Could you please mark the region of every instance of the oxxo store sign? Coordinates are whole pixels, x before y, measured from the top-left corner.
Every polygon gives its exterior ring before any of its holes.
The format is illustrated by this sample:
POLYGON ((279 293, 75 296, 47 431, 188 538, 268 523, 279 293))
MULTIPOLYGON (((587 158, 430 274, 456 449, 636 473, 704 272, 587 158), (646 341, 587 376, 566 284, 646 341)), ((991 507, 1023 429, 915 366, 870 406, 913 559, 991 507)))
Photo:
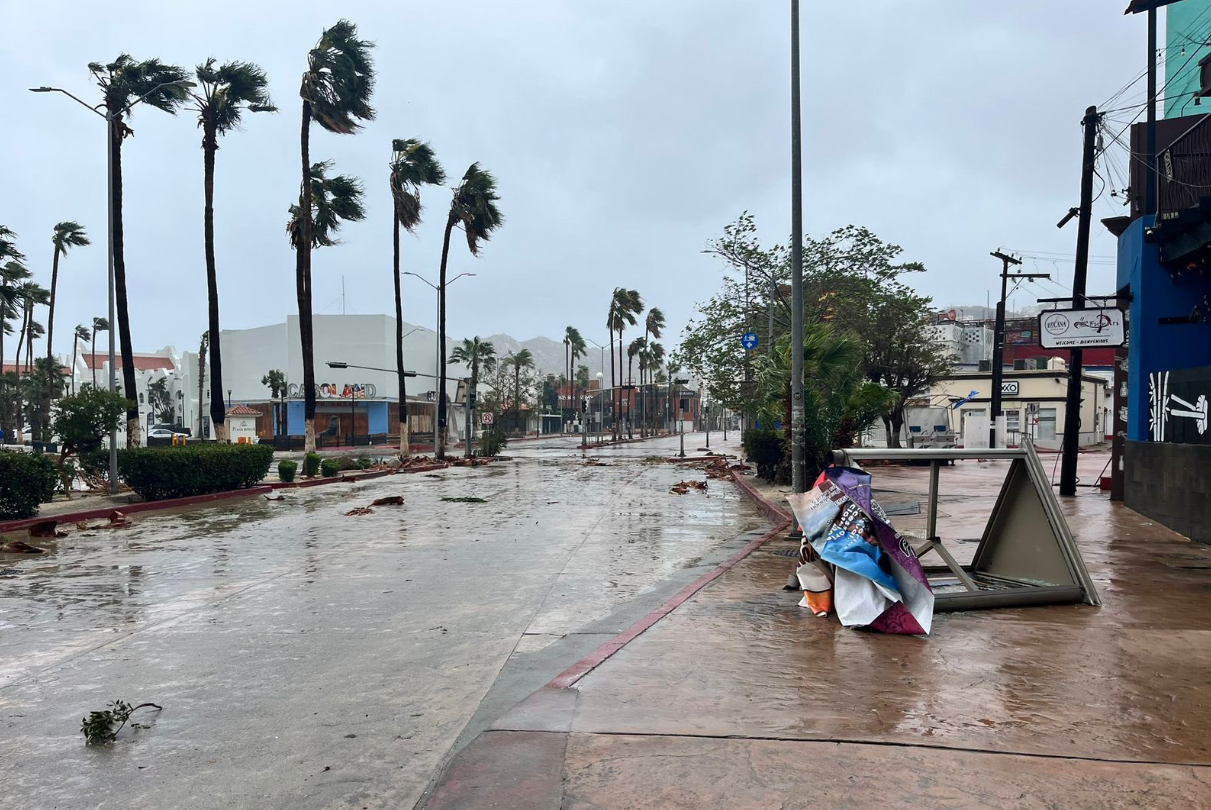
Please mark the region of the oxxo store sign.
POLYGON ((1039 314, 1040 345, 1046 349, 1077 349, 1095 347, 1116 347, 1124 344, 1125 334, 1122 311, 1115 308, 1100 308, 1077 310, 1056 310, 1039 314))

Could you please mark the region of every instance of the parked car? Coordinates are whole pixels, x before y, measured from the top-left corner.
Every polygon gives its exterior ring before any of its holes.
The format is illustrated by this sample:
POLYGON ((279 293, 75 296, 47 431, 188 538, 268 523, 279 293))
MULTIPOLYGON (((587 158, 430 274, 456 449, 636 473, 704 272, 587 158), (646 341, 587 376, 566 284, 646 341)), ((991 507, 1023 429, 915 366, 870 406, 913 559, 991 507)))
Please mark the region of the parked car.
POLYGON ((157 426, 148 430, 147 435, 148 438, 163 439, 171 439, 177 434, 172 430, 161 426, 157 426))
POLYGON ((164 423, 154 425, 149 429, 150 431, 161 430, 166 430, 173 434, 189 436, 192 435, 190 430, 179 425, 175 425, 164 423))

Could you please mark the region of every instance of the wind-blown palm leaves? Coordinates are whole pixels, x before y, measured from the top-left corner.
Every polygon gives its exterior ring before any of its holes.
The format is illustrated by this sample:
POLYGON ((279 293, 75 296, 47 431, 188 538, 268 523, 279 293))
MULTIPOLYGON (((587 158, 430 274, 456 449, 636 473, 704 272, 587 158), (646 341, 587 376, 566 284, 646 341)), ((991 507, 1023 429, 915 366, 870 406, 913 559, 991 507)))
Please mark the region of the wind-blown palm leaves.
POLYGON ((399 427, 400 441, 399 454, 402 460, 410 455, 410 436, 403 351, 403 321, 400 267, 400 227, 413 233, 421 221, 422 211, 420 192, 422 185, 440 185, 446 181, 445 173, 428 144, 416 139, 395 139, 392 143, 392 158, 390 164, 389 182, 393 203, 393 276, 396 322, 396 360, 398 381, 399 427))
MULTIPOLYGON (((296 281, 303 360, 304 390, 305 446, 308 451, 315 450, 315 381, 313 351, 311 284, 311 251, 313 247, 332 243, 314 233, 325 227, 319 216, 327 213, 330 217, 326 228, 328 235, 335 234, 334 218, 353 219, 330 207, 327 211, 313 202, 313 167, 328 165, 324 163, 311 164, 310 155, 310 125, 313 120, 325 130, 339 134, 354 134, 362 121, 373 120, 375 113, 369 102, 374 86, 374 68, 369 53, 374 43, 358 39, 356 26, 344 19, 324 31, 315 47, 309 51, 307 68, 302 77, 300 88, 302 111, 300 146, 302 173, 299 214, 291 223, 291 240, 296 249, 296 281)), ((334 191, 333 198, 339 200, 342 196, 334 191)))
MULTIPOLYGON (((5 336, 13 331, 9 321, 22 313, 18 285, 30 277, 30 272, 22 263, 24 256, 16 249, 14 233, 4 226, 0 226, 0 259, 6 260, 0 266, 0 394, 9 386, 9 379, 3 374, 4 350, 5 336)), ((8 414, 7 405, 0 413, 0 428, 5 427, 3 420, 8 414)), ((19 374, 15 374, 13 378, 19 380, 19 374)))
POLYGON ((565 330, 565 336, 563 342, 565 346, 565 375, 571 389, 571 397, 574 410, 578 410, 578 403, 577 388, 574 378, 574 369, 576 362, 580 357, 585 355, 587 350, 586 343, 583 337, 575 327, 567 326, 565 330))
MULTIPOLYGON (((172 114, 185 99, 187 91, 183 85, 189 75, 178 66, 166 64, 157 59, 139 61, 127 54, 120 54, 115 61, 107 64, 90 62, 88 69, 102 91, 103 100, 101 106, 106 109, 112 122, 109 141, 113 170, 111 193, 113 258, 117 323, 122 361, 123 391, 136 391, 136 382, 126 285, 126 269, 124 257, 123 190, 121 155, 124 139, 135 134, 126 122, 134 104, 141 103, 172 114)), ((140 444, 140 420, 137 400, 131 399, 127 412, 127 442, 131 447, 140 444)))
POLYGON ((210 346, 211 401, 210 412, 216 439, 221 442, 226 441, 225 411, 223 401, 222 358, 220 341, 219 308, 214 242, 214 198, 215 156, 218 149, 218 137, 238 127, 245 111, 256 112, 276 111, 268 94, 266 74, 259 66, 246 62, 228 62, 217 66, 214 57, 195 68, 198 90, 191 94, 194 109, 198 112, 198 125, 203 131, 202 143, 204 160, 204 243, 208 298, 208 333, 214 336, 210 346))
POLYGON ((108 332, 111 327, 108 319, 101 317, 94 317, 92 320, 90 352, 91 356, 92 386, 96 388, 96 371, 97 365, 95 348, 96 332, 108 332))
MULTIPOLYGON (((457 226, 461 226, 465 232, 469 253, 478 257, 480 243, 489 240, 493 232, 503 224, 504 219, 496 204, 499 198, 494 177, 476 163, 472 163, 454 190, 444 235, 439 275, 438 293, 439 299, 439 345, 444 347, 446 331, 446 287, 449 250, 452 231, 457 226)), ((442 350, 438 386, 438 416, 436 454, 439 458, 444 457, 446 440, 446 358, 442 350)))

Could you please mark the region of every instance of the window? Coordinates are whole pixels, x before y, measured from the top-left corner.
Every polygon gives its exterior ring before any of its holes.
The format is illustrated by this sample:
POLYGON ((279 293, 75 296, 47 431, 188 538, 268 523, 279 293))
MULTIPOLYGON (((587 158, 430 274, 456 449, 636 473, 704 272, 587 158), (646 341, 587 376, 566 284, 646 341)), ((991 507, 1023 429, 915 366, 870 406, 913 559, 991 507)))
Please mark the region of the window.
POLYGON ((1056 438, 1056 408, 1039 408, 1038 415, 1037 438, 1040 440, 1049 440, 1054 441, 1056 438))
POLYGON ((139 394, 139 403, 141 404, 145 404, 145 400, 144 395, 141 391, 139 394))

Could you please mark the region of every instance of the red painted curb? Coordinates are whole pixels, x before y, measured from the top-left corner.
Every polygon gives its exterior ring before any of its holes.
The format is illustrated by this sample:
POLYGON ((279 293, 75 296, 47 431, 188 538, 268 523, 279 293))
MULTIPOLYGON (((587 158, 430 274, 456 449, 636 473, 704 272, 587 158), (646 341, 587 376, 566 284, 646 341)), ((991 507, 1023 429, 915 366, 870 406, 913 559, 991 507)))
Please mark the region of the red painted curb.
POLYGON ((792 519, 792 514, 775 503, 766 498, 749 483, 745 480, 738 470, 731 470, 733 479, 741 489, 772 522, 780 522, 789 523, 792 519))
POLYGON ((272 487, 265 485, 244 489, 156 501, 114 505, 101 509, 95 509, 76 512, 42 516, 4 523, 0 523, 0 533, 27 529, 36 524, 51 520, 57 523, 71 523, 107 517, 116 510, 128 515, 137 513, 166 510, 226 499, 271 493, 272 487))
POLYGON ((712 571, 705 574, 678 592, 659 607, 646 615, 620 634, 605 643, 560 674, 546 685, 550 688, 569 688, 582 678, 690 598, 707 585, 729 570, 763 544, 782 532, 786 527, 786 523, 781 523, 764 535, 750 543, 712 571))

